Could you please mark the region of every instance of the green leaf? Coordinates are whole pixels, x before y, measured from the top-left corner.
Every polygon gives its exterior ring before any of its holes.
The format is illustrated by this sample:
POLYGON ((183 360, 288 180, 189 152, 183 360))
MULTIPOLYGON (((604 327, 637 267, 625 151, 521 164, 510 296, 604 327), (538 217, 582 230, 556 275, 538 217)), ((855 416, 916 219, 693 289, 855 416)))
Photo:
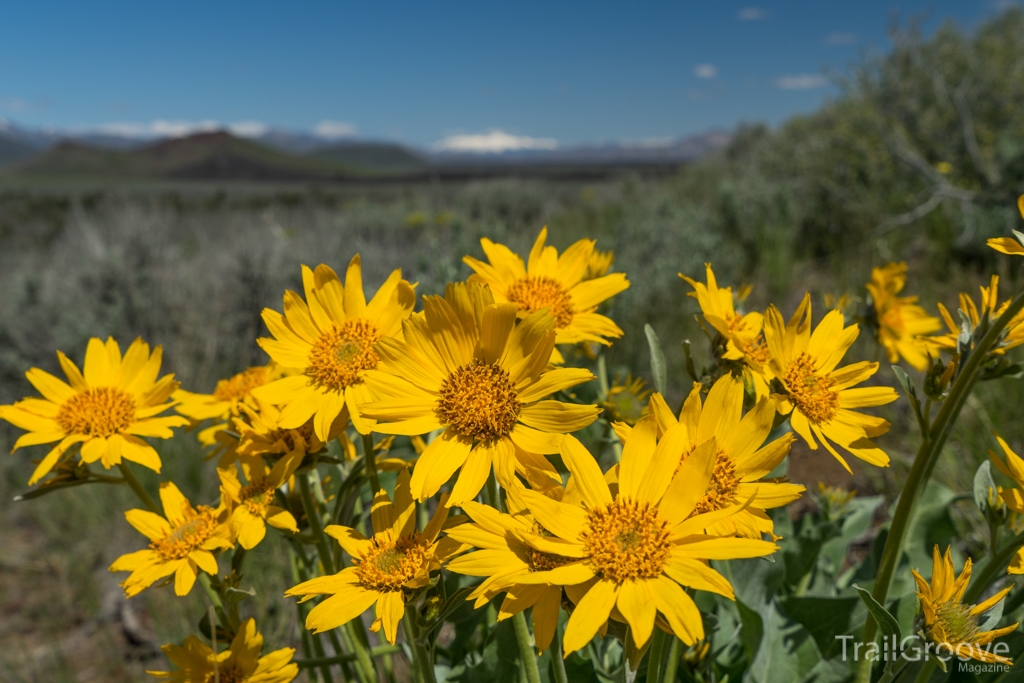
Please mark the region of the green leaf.
POLYGON ((916 388, 913 382, 900 365, 891 365, 893 372, 907 396, 913 400, 916 400, 916 388))
POLYGON ((983 616, 984 620, 980 626, 980 630, 985 631, 990 630, 996 627, 1003 615, 1004 609, 1004 600, 1001 600, 987 612, 983 616))
POLYGON ((667 383, 667 371, 665 357, 659 340, 654 330, 649 324, 645 324, 644 329, 649 345, 651 357, 651 368, 655 389, 660 393, 665 394, 667 383))
POLYGON ((860 587, 854 583, 852 587, 856 589, 872 615, 878 624, 884 638, 890 638, 895 634, 897 641, 902 641, 902 636, 900 627, 896 618, 874 599, 870 592, 860 587))
POLYGON ((805 628, 814 639, 824 658, 830 658, 840 654, 843 643, 836 637, 852 633, 864 619, 864 612, 861 601, 855 596, 838 598, 793 596, 781 601, 780 605, 786 614, 805 628))
POLYGON ((991 471, 991 461, 985 460, 978 468, 974 477, 973 486, 973 493, 976 504, 980 511, 984 514, 987 512, 989 506, 988 501, 990 490, 997 490, 991 471))

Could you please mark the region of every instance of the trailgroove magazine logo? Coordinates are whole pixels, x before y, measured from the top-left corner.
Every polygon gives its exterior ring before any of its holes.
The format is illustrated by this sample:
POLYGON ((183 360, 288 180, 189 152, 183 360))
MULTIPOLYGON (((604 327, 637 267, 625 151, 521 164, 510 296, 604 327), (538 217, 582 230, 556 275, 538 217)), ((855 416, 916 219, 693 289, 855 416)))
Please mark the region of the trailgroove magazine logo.
POLYGON ((1009 671, 1010 666, 995 660, 1009 655, 1009 646, 1006 642, 990 643, 984 646, 965 642, 957 644, 945 643, 934 643, 915 634, 899 639, 895 634, 879 642, 866 643, 855 641, 853 635, 841 635, 834 637, 842 643, 841 661, 897 662, 902 659, 908 662, 919 662, 935 658, 944 664, 955 658, 961 662, 959 667, 961 671, 976 673, 1009 671))

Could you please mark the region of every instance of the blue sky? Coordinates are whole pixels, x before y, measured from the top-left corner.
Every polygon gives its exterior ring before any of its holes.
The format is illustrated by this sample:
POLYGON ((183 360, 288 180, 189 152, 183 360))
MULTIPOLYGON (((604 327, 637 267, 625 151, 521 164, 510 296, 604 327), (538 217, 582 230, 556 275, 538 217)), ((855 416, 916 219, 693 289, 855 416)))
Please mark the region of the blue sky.
POLYGON ((998 12, 993 0, 891 0, 771 2, 508 2, 371 3, 305 2, 83 2, 35 0, 7 5, 0 27, 0 116, 23 126, 68 129, 97 128, 140 134, 184 132, 202 126, 231 125, 239 132, 256 132, 267 126, 397 140, 419 146, 454 144, 566 145, 607 140, 657 140, 750 121, 779 122, 796 113, 811 111, 837 90, 822 79, 831 70, 843 70, 869 52, 887 49, 886 30, 893 17, 927 16, 929 29, 950 18, 969 29, 998 12))

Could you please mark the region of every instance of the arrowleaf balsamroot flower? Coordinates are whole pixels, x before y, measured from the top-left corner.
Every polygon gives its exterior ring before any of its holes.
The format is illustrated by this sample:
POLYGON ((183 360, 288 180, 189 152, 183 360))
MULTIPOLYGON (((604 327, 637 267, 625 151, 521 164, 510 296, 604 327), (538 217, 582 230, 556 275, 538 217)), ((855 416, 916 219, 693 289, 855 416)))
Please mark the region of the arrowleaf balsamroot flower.
POLYGON ((119 345, 111 337, 105 342, 93 337, 88 344, 83 372, 59 350, 57 356, 68 383, 38 368, 31 368, 25 376, 41 394, 43 398, 27 398, 12 405, 0 406, 0 418, 28 431, 17 440, 13 450, 26 446, 59 442, 39 463, 28 484, 34 484, 51 471, 75 444, 81 444, 80 455, 84 463, 100 462, 107 470, 127 459, 159 472, 161 468, 160 456, 142 437, 169 438, 173 436, 172 428, 188 424, 188 419, 178 416, 157 416, 174 404, 167 401, 179 386, 171 374, 158 378, 162 355, 161 347, 157 346, 151 353, 149 345, 140 339, 135 339, 122 358, 119 345))
POLYGON ((683 450, 678 467, 705 441, 713 438, 717 445, 714 468, 707 491, 695 506, 693 515, 716 511, 750 501, 744 509, 714 523, 706 533, 724 536, 738 535, 749 538, 761 538, 763 533, 772 533, 773 525, 765 510, 785 505, 798 499, 806 491, 803 485, 764 479, 788 454, 794 438, 790 432, 769 443, 764 443, 772 429, 776 406, 769 398, 763 398, 744 416, 742 410, 744 399, 744 385, 728 374, 716 380, 702 405, 700 384, 695 384, 677 420, 660 394, 654 394, 649 404, 654 419, 629 431, 617 425, 617 432, 624 443, 639 438, 642 450, 655 451, 655 441, 675 440, 674 448, 683 450))
POLYGON ((159 491, 164 516, 143 509, 133 509, 124 513, 127 521, 150 540, 149 548, 121 556, 109 568, 112 572, 127 571, 132 572, 121 584, 127 597, 132 597, 161 579, 174 575, 175 593, 179 596, 187 595, 191 591, 199 570, 216 575, 219 569, 213 551, 232 547, 229 528, 220 521, 221 511, 201 504, 195 509, 172 482, 162 482, 159 491))
POLYGON ((207 446, 217 445, 217 433, 230 428, 232 419, 241 415, 241 404, 253 404, 251 394, 252 390, 281 378, 284 374, 280 367, 273 363, 263 366, 253 366, 229 378, 220 380, 211 394, 196 393, 178 390, 173 397, 179 402, 175 407, 176 412, 198 422, 210 419, 215 423, 202 430, 198 436, 200 443, 207 446))
MULTIPOLYGON (((985 318, 992 322, 999 317, 1012 302, 1008 299, 999 304, 998 297, 999 276, 994 274, 990 278, 989 287, 980 287, 980 309, 969 295, 961 292, 959 296, 959 310, 969 320, 972 333, 985 318)), ((939 312, 948 330, 945 334, 921 338, 924 342, 937 350, 943 350, 958 354, 961 327, 942 303, 938 303, 939 312)), ((1005 329, 1004 335, 998 344, 992 348, 991 353, 1002 354, 1007 350, 1024 344, 1024 310, 1013 317, 1005 329)))
POLYGON ((412 494, 421 501, 435 494, 457 469, 462 468, 450 497, 453 506, 474 498, 482 488, 492 468, 502 486, 510 486, 516 471, 528 465, 555 473, 554 468, 538 455, 557 453, 562 435, 585 427, 595 420, 600 408, 542 399, 595 377, 589 370, 576 368, 547 369, 555 338, 555 320, 545 311, 539 311, 516 323, 517 309, 513 304, 495 304, 488 288, 475 283, 449 285, 445 295, 423 297, 425 310, 403 323, 403 339, 385 338, 376 347, 381 360, 377 370, 367 372, 367 381, 379 399, 364 406, 364 414, 378 421, 374 431, 398 435, 417 435, 443 429, 418 458, 412 477, 412 494))
POLYGON ((371 398, 363 380, 365 371, 377 366, 378 357, 374 350, 375 342, 400 332, 402 320, 411 315, 415 302, 415 293, 411 285, 401 278, 401 271, 395 269, 368 304, 363 291, 360 256, 356 255, 349 264, 344 285, 330 267, 321 264, 314 270, 302 265, 305 300, 295 292, 287 291, 284 296, 284 314, 265 308, 263 319, 274 338, 260 338, 259 344, 279 366, 301 370, 300 374, 283 378, 254 390, 253 395, 265 402, 282 405, 281 427, 297 428, 313 417, 315 434, 327 443, 331 425, 346 407, 353 424, 360 433, 369 433, 373 423, 364 419, 359 406, 371 398))
POLYGON ((301 463, 305 453, 300 449, 296 449, 279 459, 268 473, 262 458, 256 458, 246 466, 248 482, 244 487, 239 480, 236 467, 216 470, 220 478, 222 503, 229 511, 229 525, 239 544, 249 551, 262 541, 266 533, 266 525, 294 533, 298 532, 296 520, 290 512, 276 505, 274 499, 275 491, 286 483, 301 463))
POLYGON ((547 308, 555 319, 556 344, 572 344, 588 341, 610 346, 608 339, 621 337, 623 332, 612 320, 596 312, 598 305, 628 288, 630 284, 623 273, 614 273, 586 279, 596 242, 588 239, 578 240, 560 255, 553 246, 545 246, 547 231, 546 226, 539 233, 525 266, 522 258, 503 245, 497 244, 486 238, 481 239, 481 245, 489 263, 465 255, 463 261, 476 272, 467 281, 489 285, 496 302, 515 304, 520 319, 547 308))
POLYGON ((371 510, 373 537, 368 539, 355 529, 336 525, 328 526, 324 532, 336 539, 353 560, 354 565, 335 574, 315 578, 288 589, 285 596, 303 596, 303 602, 317 595, 330 595, 308 613, 305 627, 318 633, 335 628, 357 617, 376 603, 376 618, 370 629, 376 632, 383 627, 385 636, 390 643, 395 643, 399 623, 404 613, 407 591, 413 592, 429 584, 431 571, 439 569, 442 563, 459 550, 460 544, 446 538, 437 541, 438 536, 448 517, 449 509, 443 495, 434 514, 422 532, 416 532, 416 505, 410 490, 410 478, 407 470, 403 468, 398 477, 393 504, 383 488, 376 494, 371 510))
POLYGON ((260 657, 264 642, 262 634, 257 632, 254 620, 250 618, 244 622, 227 650, 217 653, 193 635, 188 637, 180 646, 168 644, 161 648, 168 659, 179 668, 169 672, 147 671, 151 676, 173 683, 209 683, 218 680, 222 683, 290 683, 299 673, 299 666, 291 661, 296 651, 292 648, 283 648, 260 657))
MULTIPOLYGON (((989 451, 990 460, 1000 472, 1012 480, 1016 486, 1004 490, 1000 486, 999 494, 1009 510, 1024 515, 1024 460, 1013 451, 1001 436, 995 435, 1005 456, 1005 461, 997 456, 994 452, 989 451)), ((1009 566, 1009 574, 1024 574, 1024 546, 1018 550, 1009 566)))
POLYGON ((862 361, 837 369, 838 364, 860 333, 857 325, 844 326, 843 314, 834 310, 827 313, 812 334, 810 295, 806 296, 789 322, 785 324, 778 309, 772 304, 766 312, 764 330, 771 357, 770 363, 782 392, 773 394, 779 413, 790 415, 791 425, 813 451, 818 448, 818 440, 850 472, 849 466, 832 442, 859 458, 874 465, 887 466, 890 458, 870 440, 888 431, 889 423, 884 419, 857 412, 853 409, 883 405, 896 400, 899 395, 890 387, 851 387, 869 378, 877 371, 878 363, 862 361))
POLYGON ((927 346, 918 337, 937 331, 942 325, 937 317, 928 315, 924 308, 917 304, 918 297, 898 297, 906 284, 907 266, 905 262, 889 264, 882 268, 872 268, 872 281, 865 286, 870 293, 873 310, 873 323, 878 341, 885 349, 890 363, 896 363, 901 357, 918 371, 924 371, 929 365, 927 346))
POLYGON ((681 274, 677 274, 695 289, 689 295, 697 299, 704 317, 721 336, 725 343, 725 349, 721 359, 737 363, 746 381, 752 382, 757 397, 768 396, 768 383, 773 375, 768 365, 769 354, 762 331, 763 315, 753 311, 742 315, 736 312, 732 288, 719 288, 711 264, 706 263, 707 285, 681 274))
POLYGON ((935 545, 933 551, 933 566, 931 583, 926 582, 916 570, 912 570, 924 618, 924 633, 933 642, 959 657, 973 659, 984 662, 1012 665, 1012 660, 994 653, 985 647, 1001 636, 1011 633, 1017 629, 1017 623, 996 630, 983 630, 981 616, 994 607, 1010 592, 1012 586, 1005 588, 978 605, 963 604, 962 600, 970 579, 973 562, 968 558, 959 577, 956 576, 949 546, 944 556, 940 556, 939 547, 935 545))
MULTIPOLYGON (((557 628, 562 597, 562 586, 518 583, 518 578, 573 562, 574 558, 546 553, 530 547, 523 539, 524 535, 546 533, 524 504, 521 495, 521 486, 517 484, 506 490, 506 501, 511 514, 502 513, 489 506, 472 501, 465 502, 462 508, 474 521, 456 526, 447 531, 447 537, 480 550, 455 558, 447 563, 446 569, 460 574, 487 577, 467 598, 476 601, 475 607, 479 608, 499 593, 506 592, 497 617, 501 621, 532 607, 533 631, 538 652, 543 653, 550 645, 557 628)), ((560 486, 550 487, 542 493, 566 504, 580 505, 579 490, 570 483, 568 492, 560 486)))
POLYGON ((517 578, 520 584, 563 586, 575 605, 564 635, 565 656, 585 646, 610 618, 628 623, 634 643, 641 649, 648 641, 656 623, 689 645, 705 637, 701 614, 682 586, 714 592, 733 599, 732 585, 705 561, 760 557, 778 550, 774 543, 746 538, 727 538, 705 535, 704 530, 743 509, 738 505, 702 514, 692 515, 710 485, 718 447, 713 437, 703 443, 678 466, 684 452, 681 438, 665 438, 655 446, 653 439, 632 438, 624 444, 616 491, 609 487, 595 459, 575 437, 565 436, 560 455, 580 490, 581 503, 558 502, 538 491, 522 490, 523 502, 545 533, 521 534, 522 539, 533 549, 571 561, 517 578))

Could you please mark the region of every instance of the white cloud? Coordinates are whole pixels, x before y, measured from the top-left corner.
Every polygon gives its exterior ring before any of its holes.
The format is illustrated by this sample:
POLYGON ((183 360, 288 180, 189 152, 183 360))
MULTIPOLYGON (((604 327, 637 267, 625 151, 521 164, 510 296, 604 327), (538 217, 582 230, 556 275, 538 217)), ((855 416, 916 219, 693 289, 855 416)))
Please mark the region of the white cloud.
POLYGON ((257 138, 263 136, 270 130, 270 126, 262 122, 256 121, 242 121, 234 123, 227 124, 228 131, 237 136, 247 138, 257 138))
POLYGON ((479 134, 464 134, 449 136, 435 143, 433 147, 436 151, 479 153, 500 153, 508 151, 527 150, 552 150, 558 147, 557 141, 551 138, 538 138, 512 135, 499 130, 493 130, 487 133, 479 134))
POLYGON ((740 9, 737 16, 740 21, 756 21, 766 19, 768 15, 768 12, 760 8, 752 6, 750 6, 740 9))
POLYGON ((717 67, 711 64, 699 64, 694 69, 694 75, 699 78, 704 79, 712 79, 716 77, 718 72, 717 67))
POLYGON ((356 127, 350 123, 328 120, 324 120, 317 124, 313 130, 313 134, 319 137, 329 139, 337 139, 354 136, 357 132, 356 127))
POLYGON ((159 119, 152 122, 148 125, 148 129, 151 135, 159 137, 183 137, 199 133, 216 131, 225 128, 220 123, 214 120, 206 120, 198 122, 184 121, 172 121, 159 119))
POLYGON ((776 86, 781 89, 790 90, 802 90, 815 89, 827 86, 829 82, 824 76, 813 74, 801 74, 782 77, 776 80, 776 86))
POLYGON ((858 42, 858 37, 856 34, 847 32, 835 32, 827 35, 824 40, 825 44, 830 46, 853 45, 858 42))

